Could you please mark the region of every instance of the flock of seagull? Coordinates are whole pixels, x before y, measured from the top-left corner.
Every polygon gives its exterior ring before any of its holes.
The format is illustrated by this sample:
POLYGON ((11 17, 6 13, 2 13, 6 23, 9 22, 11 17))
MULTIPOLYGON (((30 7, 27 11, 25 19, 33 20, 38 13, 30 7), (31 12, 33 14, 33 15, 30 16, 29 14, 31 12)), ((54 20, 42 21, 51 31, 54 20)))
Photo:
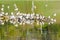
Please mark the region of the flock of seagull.
MULTIPOLYGON (((46 21, 48 24, 52 24, 56 22, 56 19, 54 18, 49 17, 51 16, 46 17, 42 15, 33 13, 28 14, 30 13, 19 13, 21 12, 17 10, 19 9, 17 8, 16 4, 14 4, 15 10, 18 11, 16 14, 15 15, 12 11, 10 16, 8 12, 6 13, 4 13, 4 5, 2 5, 1 11, 3 12, 0 12, 0 24, 4 25, 5 22, 9 22, 8 21, 16 26, 18 26, 18 24, 22 25, 22 24, 26 25, 24 24, 33 24, 35 22, 38 24, 36 25, 43 24, 43 26, 46 21)), ((55 12, 53 16, 56 16, 56 14, 55 12)), ((11 7, 7 6, 8 9, 11 7)))

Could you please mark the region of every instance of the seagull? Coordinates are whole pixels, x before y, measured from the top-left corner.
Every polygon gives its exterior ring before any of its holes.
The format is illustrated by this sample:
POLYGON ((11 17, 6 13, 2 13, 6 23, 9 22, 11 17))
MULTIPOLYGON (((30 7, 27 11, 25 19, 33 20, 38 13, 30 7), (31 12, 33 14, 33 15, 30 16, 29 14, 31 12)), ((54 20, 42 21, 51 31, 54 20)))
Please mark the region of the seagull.
POLYGON ((13 15, 9 17, 11 18, 9 19, 15 19, 15 16, 13 15))

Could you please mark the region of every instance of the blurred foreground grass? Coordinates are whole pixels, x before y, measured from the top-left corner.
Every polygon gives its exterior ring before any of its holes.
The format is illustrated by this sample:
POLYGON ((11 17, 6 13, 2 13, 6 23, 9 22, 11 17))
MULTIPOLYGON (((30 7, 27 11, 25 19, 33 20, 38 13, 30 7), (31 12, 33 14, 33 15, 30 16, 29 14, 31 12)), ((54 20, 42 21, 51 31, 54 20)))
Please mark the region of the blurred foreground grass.
POLYGON ((36 40, 43 40, 44 38, 47 39, 49 37, 49 39, 51 39, 51 40, 60 40, 60 24, 53 24, 53 25, 51 24, 51 25, 47 25, 45 27, 43 27, 43 34, 41 34, 41 31, 39 27, 30 25, 30 26, 26 24, 26 25, 19 25, 18 27, 15 27, 14 25, 10 24, 9 22, 4 25, 0 25, 0 40, 26 40, 27 39, 28 40, 36 39, 36 40), (44 36, 44 35, 46 35, 44 36), (29 27, 28 26, 29 26, 29 27), (46 37, 45 36, 46 36, 46 37))

